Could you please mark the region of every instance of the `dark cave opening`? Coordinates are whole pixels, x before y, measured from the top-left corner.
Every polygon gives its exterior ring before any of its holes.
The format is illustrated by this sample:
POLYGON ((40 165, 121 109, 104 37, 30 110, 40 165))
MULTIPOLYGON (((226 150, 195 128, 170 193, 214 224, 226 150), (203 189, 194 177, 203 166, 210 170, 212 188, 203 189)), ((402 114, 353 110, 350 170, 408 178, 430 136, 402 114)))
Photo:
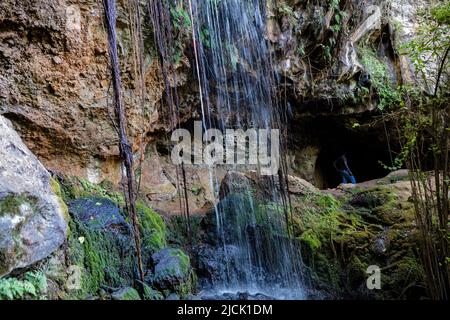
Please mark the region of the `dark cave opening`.
POLYGON ((381 164, 390 164, 389 152, 380 144, 364 143, 353 137, 346 136, 347 142, 336 141, 336 145, 331 142, 327 149, 322 149, 316 161, 315 176, 317 186, 322 189, 333 188, 337 186, 341 183, 342 179, 339 173, 334 169, 333 161, 345 153, 349 166, 356 179, 357 183, 385 177, 390 172, 381 164))
POLYGON ((302 146, 315 146, 319 151, 314 169, 314 184, 321 189, 335 188, 343 181, 334 167, 333 162, 344 153, 347 157, 349 166, 353 173, 358 183, 384 177, 390 172, 384 165, 390 166, 398 146, 389 135, 389 130, 385 130, 383 123, 371 126, 367 125, 375 120, 370 113, 356 116, 340 115, 330 115, 302 117, 295 125, 296 148, 302 148, 302 146))

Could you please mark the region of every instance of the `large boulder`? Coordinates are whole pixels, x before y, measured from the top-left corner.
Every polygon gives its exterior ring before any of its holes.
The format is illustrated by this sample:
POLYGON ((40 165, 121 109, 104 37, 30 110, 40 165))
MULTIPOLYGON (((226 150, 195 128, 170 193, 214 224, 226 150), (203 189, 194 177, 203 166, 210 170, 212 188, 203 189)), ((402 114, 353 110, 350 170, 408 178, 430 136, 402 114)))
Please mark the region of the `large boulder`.
POLYGON ((171 293, 175 292, 179 294, 183 297, 190 293, 194 289, 195 283, 189 257, 181 250, 177 249, 166 248, 152 255, 152 258, 154 266, 154 272, 151 281, 154 287, 164 292, 167 296, 171 293))
POLYGON ((17 133, 13 130, 9 121, 0 115, 0 276, 3 276, 18 268, 24 268, 46 257, 56 250, 66 240, 67 226, 67 208, 54 192, 57 184, 53 184, 49 173, 24 144, 17 133))
POLYGON ((336 192, 329 190, 310 195, 292 197, 293 213, 293 236, 301 241, 303 262, 307 267, 307 275, 311 280, 313 287, 319 289, 325 298, 362 299, 421 299, 426 297, 424 272, 421 265, 419 248, 420 238, 415 217, 414 206, 410 199, 412 194, 411 185, 404 171, 398 171, 384 178, 359 184, 336 192), (381 290, 370 290, 367 286, 367 280, 370 275, 369 269, 376 267, 381 268, 381 290))

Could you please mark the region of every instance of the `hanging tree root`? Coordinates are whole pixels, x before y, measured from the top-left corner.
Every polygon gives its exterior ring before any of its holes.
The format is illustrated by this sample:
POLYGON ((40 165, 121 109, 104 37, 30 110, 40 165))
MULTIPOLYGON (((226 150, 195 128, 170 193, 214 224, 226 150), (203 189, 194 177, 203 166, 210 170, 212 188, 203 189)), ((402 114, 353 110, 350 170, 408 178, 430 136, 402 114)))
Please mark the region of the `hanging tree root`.
POLYGON ((119 62, 117 50, 117 42, 115 24, 116 26, 116 15, 115 0, 103 0, 103 5, 105 13, 105 18, 108 35, 109 51, 111 66, 112 85, 114 93, 114 112, 118 132, 120 153, 126 173, 127 186, 128 210, 132 221, 136 248, 136 255, 140 281, 144 282, 144 276, 142 260, 141 245, 139 226, 136 210, 136 195, 135 178, 133 168, 133 157, 131 147, 128 142, 125 128, 126 124, 122 94, 121 77, 119 67, 119 62))

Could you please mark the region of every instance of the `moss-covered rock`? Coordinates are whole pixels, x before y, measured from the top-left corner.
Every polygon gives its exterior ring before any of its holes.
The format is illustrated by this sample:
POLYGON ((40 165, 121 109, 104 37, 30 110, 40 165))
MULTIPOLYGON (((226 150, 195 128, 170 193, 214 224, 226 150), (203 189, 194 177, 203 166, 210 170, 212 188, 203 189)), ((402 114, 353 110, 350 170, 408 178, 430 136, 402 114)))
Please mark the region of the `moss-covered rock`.
MULTIPOLYGON (((121 195, 117 193, 105 183, 101 185, 94 185, 82 179, 76 178, 59 177, 60 184, 55 180, 55 189, 60 189, 61 195, 69 205, 70 221, 70 230, 65 251, 66 266, 79 268, 81 276, 81 286, 76 289, 70 289, 64 288, 66 293, 62 298, 69 299, 107 299, 111 298, 110 292, 119 288, 140 288, 143 299, 159 300, 174 292, 181 295, 187 295, 195 289, 195 276, 190 266, 189 257, 180 250, 171 251, 179 262, 181 278, 178 284, 164 289, 164 294, 158 291, 156 287, 138 285, 134 243, 130 221, 125 211, 125 204, 121 195)), ((142 242, 142 253, 145 267, 151 260, 151 256, 167 247, 167 228, 161 216, 143 202, 139 200, 136 204, 142 242)), ((66 273, 53 277, 61 286, 65 286, 66 273)), ((149 277, 154 278, 154 270, 145 270, 149 277)), ((138 297, 132 295, 133 300, 138 297)))
POLYGON ((143 299, 146 300, 164 300, 164 297, 162 293, 152 288, 146 284, 144 284, 143 287, 143 299))
POLYGON ((167 228, 161 216, 157 213, 151 208, 147 206, 142 202, 138 201, 136 205, 140 227, 140 230, 142 239, 142 243, 144 254, 144 258, 147 259, 154 253, 168 246, 166 239, 167 228))
POLYGON ((72 201, 76 199, 88 197, 95 197, 106 198, 110 200, 120 206, 124 206, 125 202, 123 194, 113 189, 112 183, 106 180, 99 184, 94 184, 82 178, 78 177, 71 176, 67 177, 68 176, 61 177, 60 175, 59 181, 62 198, 66 203, 72 201))
POLYGON ((414 224, 414 214, 412 206, 404 195, 399 195, 398 186, 386 183, 361 190, 354 190, 343 195, 338 199, 327 193, 318 193, 302 197, 294 197, 293 234, 303 243, 302 250, 304 262, 308 267, 314 285, 335 298, 358 298, 391 299, 422 298, 425 294, 423 287, 424 275, 419 262, 419 255, 417 251, 417 236, 414 224), (368 266, 378 265, 382 271, 382 290, 368 290, 366 284, 368 266))
POLYGON ((76 297, 83 299, 100 295, 102 291, 106 289, 130 286, 134 283, 134 255, 133 240, 130 233, 123 233, 116 230, 98 229, 93 229, 74 218, 70 225, 71 231, 68 241, 67 257, 71 264, 78 266, 81 270, 81 288, 70 293, 76 297))
POLYGON ((131 287, 127 287, 114 292, 111 296, 112 300, 141 300, 141 298, 137 290, 131 287))
POLYGON ((193 291, 195 291, 196 282, 196 278, 190 264, 190 258, 181 249, 163 249, 152 256, 154 267, 154 273, 149 280, 153 286, 159 289, 167 296, 174 291, 183 298, 193 291))
POLYGON ((52 188, 50 174, 23 142, 9 121, 0 115, 0 242, 0 277, 7 275, 13 271, 27 268, 44 259, 57 250, 65 242, 67 230, 67 223, 65 210, 52 188))

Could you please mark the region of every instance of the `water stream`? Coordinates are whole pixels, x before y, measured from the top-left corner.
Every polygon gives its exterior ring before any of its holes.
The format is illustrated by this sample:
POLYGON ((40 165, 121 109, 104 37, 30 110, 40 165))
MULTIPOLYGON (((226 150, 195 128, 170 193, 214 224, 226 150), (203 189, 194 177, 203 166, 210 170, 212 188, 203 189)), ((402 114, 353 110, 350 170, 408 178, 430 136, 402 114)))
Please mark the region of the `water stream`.
MULTIPOLYGON (((273 65, 270 47, 266 38, 266 13, 270 0, 189 0, 184 2, 188 7, 192 30, 194 58, 192 64, 200 89, 201 113, 204 130, 214 128, 224 131, 228 129, 283 129, 286 112, 277 99, 277 80, 273 65)), ((254 186, 231 174, 228 180, 228 194, 215 208, 217 249, 223 253, 226 266, 218 279, 208 287, 202 288, 206 294, 217 294, 238 292, 261 293, 276 298, 305 299, 301 275, 301 263, 300 250, 289 238, 286 223, 289 212, 289 202, 285 180, 286 168, 282 160, 278 175, 264 177, 265 193, 263 199, 255 197, 254 186)), ((213 167, 210 171, 211 188, 219 198, 220 182, 213 167)), ((170 45, 171 39, 161 33, 161 24, 156 28, 160 32, 156 38, 165 39, 165 46, 170 45)), ((236 165, 226 167, 230 171, 244 171, 249 168, 236 165)), ((153 6, 153 16, 165 5, 153 6)), ((283 142, 281 141, 281 153, 283 153, 283 142)), ((165 20, 158 17, 154 21, 165 20)))
MULTIPOLYGON (((239 0, 216 1, 192 0, 190 4, 191 18, 193 22, 197 72, 201 89, 202 111, 205 128, 276 129, 282 128, 282 112, 277 98, 276 87, 276 79, 269 45, 265 38, 266 34, 266 11, 269 4, 266 0, 243 1, 239 0)), ((304 298, 300 273, 301 263, 299 248, 295 247, 289 239, 284 217, 288 207, 279 176, 264 178, 267 192, 265 201, 255 199, 253 187, 241 179, 234 181, 231 175, 228 182, 228 196, 215 208, 218 242, 223 248, 227 263, 223 276, 213 287, 212 291, 223 292, 238 292, 261 293, 278 298, 304 298)), ((217 193, 219 185, 212 172, 211 186, 217 193)))

